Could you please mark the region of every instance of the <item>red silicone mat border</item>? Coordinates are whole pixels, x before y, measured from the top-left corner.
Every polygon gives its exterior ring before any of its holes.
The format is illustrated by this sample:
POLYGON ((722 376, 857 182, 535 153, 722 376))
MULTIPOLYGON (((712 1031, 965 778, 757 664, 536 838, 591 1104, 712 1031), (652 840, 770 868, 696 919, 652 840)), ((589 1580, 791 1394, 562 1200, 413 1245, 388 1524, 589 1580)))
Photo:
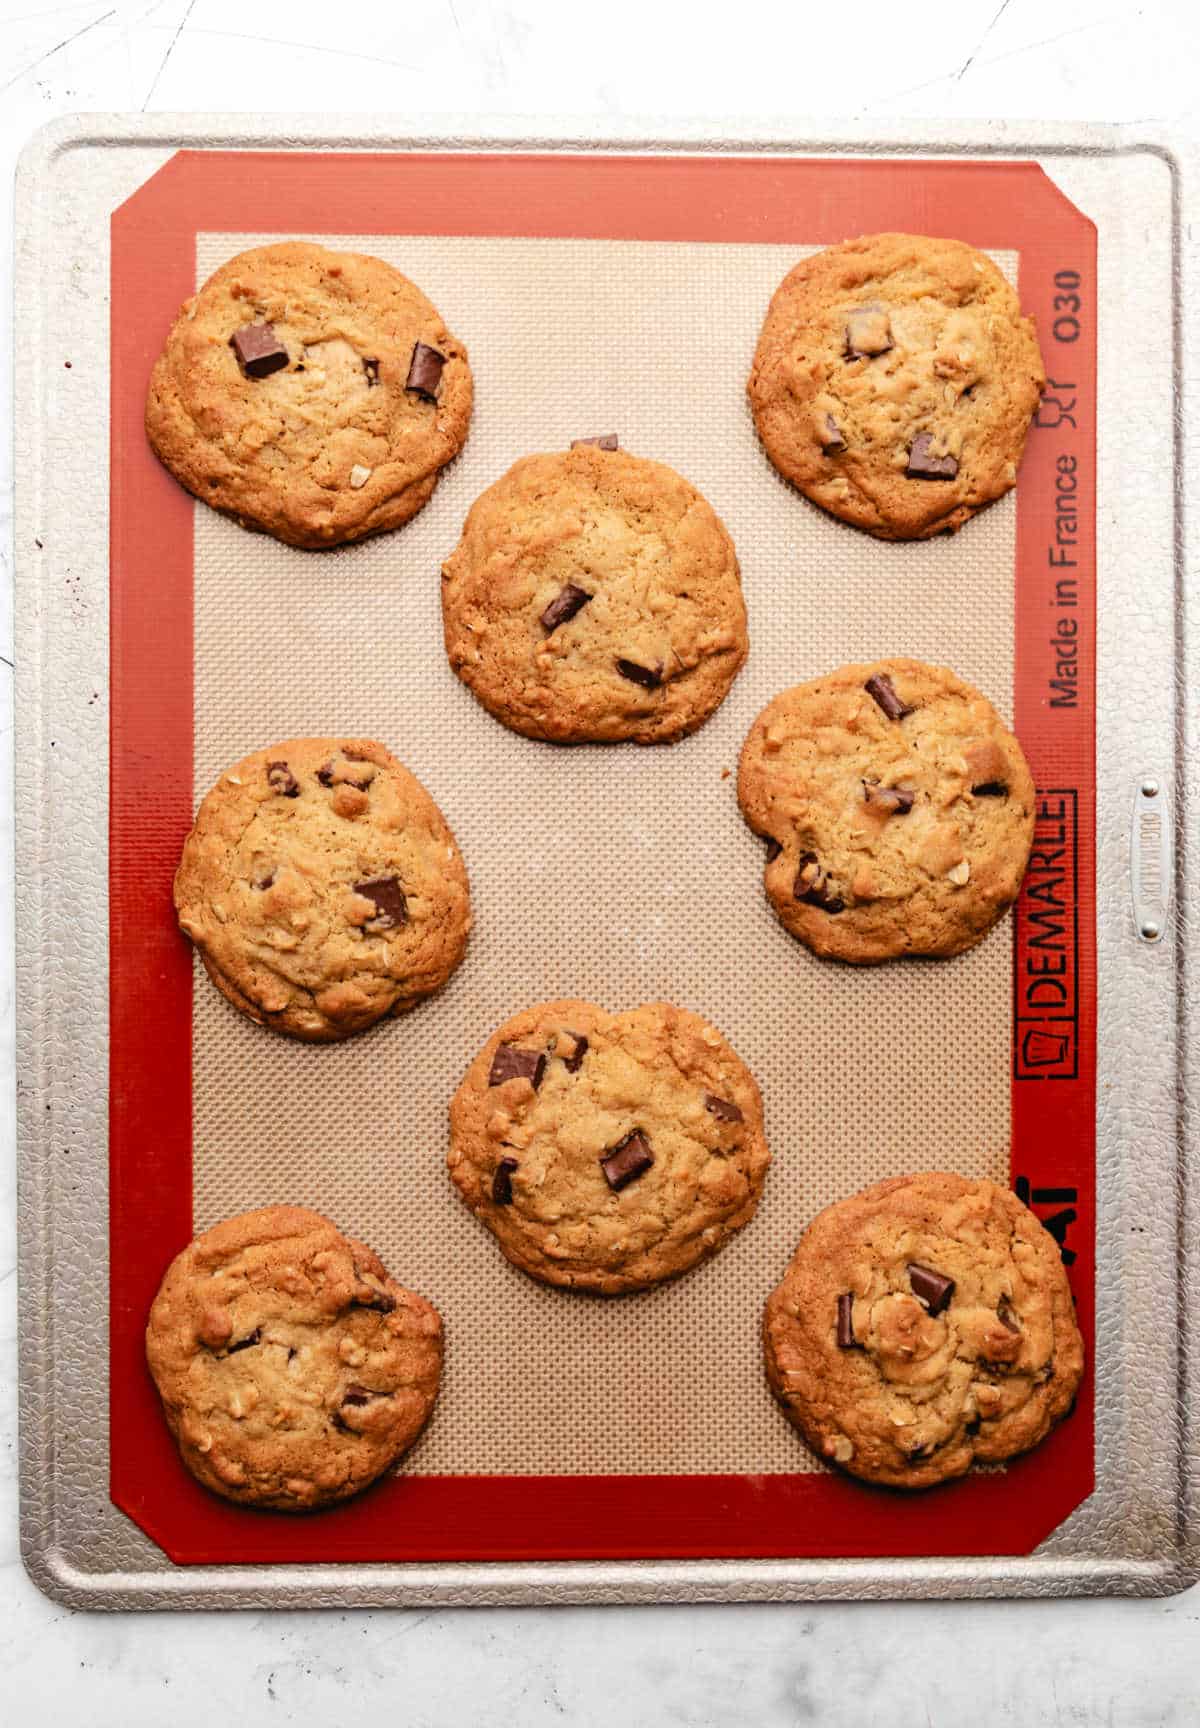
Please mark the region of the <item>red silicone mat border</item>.
POLYGON ((238 1509, 205 1493, 180 1466, 141 1353, 145 1316, 167 1262, 191 1237, 191 951, 173 923, 169 883, 192 816, 193 504, 149 453, 142 422, 147 376, 173 314, 193 289, 197 232, 400 233, 829 244, 858 233, 888 230, 954 235, 981 247, 1018 249, 1022 303, 1036 318, 1053 387, 1029 443, 1017 497, 1015 721, 1041 794, 1036 862, 1015 920, 1012 1179, 1064 1242, 1085 1339, 1093 1341, 1095 1121, 1095 228, 1034 164, 951 160, 848 160, 688 156, 180 151, 112 216, 111 431, 110 1156, 111 1498, 178 1563, 958 1555, 1027 1553, 1092 1491, 1092 1376, 1089 1368, 1075 1414, 1045 1445, 1002 1475, 978 1476, 914 1498, 870 1490, 835 1476, 392 1477, 352 1504, 304 1519, 238 1509))

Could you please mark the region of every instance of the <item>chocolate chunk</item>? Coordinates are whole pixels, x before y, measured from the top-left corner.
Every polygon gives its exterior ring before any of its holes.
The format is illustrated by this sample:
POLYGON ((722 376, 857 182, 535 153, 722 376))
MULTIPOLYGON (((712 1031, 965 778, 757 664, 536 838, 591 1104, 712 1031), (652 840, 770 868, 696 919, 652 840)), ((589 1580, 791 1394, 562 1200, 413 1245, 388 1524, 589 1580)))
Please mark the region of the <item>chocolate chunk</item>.
POLYGON ((488 1086, 494 1087, 514 1078, 522 1077, 529 1080, 536 1091, 541 1086, 546 1064, 545 1051, 525 1049, 509 1042, 499 1045, 494 1055, 489 1075, 488 1086))
POLYGON ((513 1203, 512 1174, 518 1167, 518 1160, 505 1156, 499 1160, 494 1173, 492 1187, 492 1198, 494 1203, 500 1205, 509 1205, 513 1203))
POLYGON ((592 594, 573 584, 567 584, 547 606, 541 615, 541 624, 548 634, 575 616, 592 598, 592 594))
POLYGON ((997 1316, 1003 1326, 1012 1333, 1020 1333, 1022 1329, 1007 1297, 1002 1297, 998 1303, 997 1316))
POLYGON ((291 798, 298 797, 300 790, 299 783, 291 772, 287 762, 282 760, 267 762, 267 779, 269 787, 274 793, 291 798))
POLYGON ((740 1122, 744 1120, 743 1114, 739 1107, 733 1102, 711 1094, 705 1094, 705 1106, 709 1113, 719 1120, 727 1122, 740 1122))
POLYGON ((396 1307, 396 1299, 389 1292, 369 1286, 369 1294, 365 1296, 356 1293, 352 1304, 357 1307, 387 1313, 393 1312, 396 1307))
POLYGON ((570 448, 590 446, 606 451, 615 451, 619 448, 618 435, 613 434, 579 438, 571 440, 570 448))
POLYGON ((245 376, 257 379, 266 377, 287 366, 289 359, 287 348, 279 341, 272 324, 265 322, 243 326, 229 339, 245 376))
POLYGON ((265 891, 273 885, 276 879, 274 871, 269 871, 254 881, 255 888, 260 891, 265 891))
POLYGON ((829 893, 825 875, 815 854, 808 852, 801 854, 793 889, 794 899, 812 905, 832 914, 843 912, 845 903, 841 898, 829 893))
POLYGON ((768 865, 774 862, 781 854, 783 850, 783 844, 776 839, 770 837, 767 842, 767 861, 768 865))
POLYGON ((886 788, 874 782, 864 781, 864 800, 868 805, 879 809, 889 814, 907 814, 913 807, 916 793, 911 789, 900 787, 886 788))
POLYGON ((872 675, 865 683, 864 687, 889 719, 898 722, 913 711, 900 700, 888 673, 872 675))
POLYGON ((368 1389, 356 1383, 349 1383, 341 1400, 342 1406, 360 1407, 366 1405, 373 1395, 368 1389))
POLYGON ((261 1330, 257 1329, 247 1337, 229 1345, 225 1353, 230 1354, 236 1353, 259 1344, 261 1337, 261 1330))
POLYGON ((405 389, 414 393, 427 402, 436 403, 437 393, 446 359, 440 352, 425 343, 417 341, 414 345, 405 389))
POLYGON ((894 347, 888 315, 877 307, 865 307, 854 310, 848 315, 845 330, 845 354, 848 359, 868 358, 886 353, 894 347))
MULTIPOLYGON (((371 784, 374 777, 373 770, 367 770, 361 778, 355 779, 343 768, 339 770, 331 758, 316 771, 316 776, 320 783, 330 789, 335 783, 348 785, 358 790, 366 790, 371 784)), ((362 760, 362 757, 353 757, 352 760, 362 760)))
POLYGON ((910 446, 906 471, 907 477, 936 480, 950 480, 956 477, 959 465, 957 459, 951 455, 937 456, 932 453, 932 434, 924 432, 917 435, 910 446))
POLYGON ((837 1346, 842 1349, 850 1349, 859 1347, 854 1331, 853 1318, 853 1293, 840 1294, 837 1300, 837 1346))
POLYGON ((925 1305, 931 1315, 938 1315, 947 1306, 955 1288, 955 1281, 935 1270, 916 1263, 908 1263, 907 1269, 913 1294, 925 1305))
POLYGON ((370 933, 376 933, 408 924, 407 898, 396 876, 382 876, 354 883, 354 892, 372 901, 377 909, 376 914, 362 927, 370 933))
POLYGON ((661 662, 654 668, 649 668, 627 659, 618 658, 616 662, 617 669, 621 676, 647 689, 657 688, 661 685, 663 668, 661 662))
POLYGON ((994 797, 1007 798, 1009 789, 1006 783, 999 781, 990 781, 971 786, 972 796, 981 797, 994 797))
POLYGON ((634 1129, 613 1147, 609 1149, 599 1161, 605 1177, 611 1189, 618 1191, 640 1176, 653 1165, 654 1161, 648 1141, 640 1129, 634 1129))
POLYGON ((843 452, 847 448, 846 441, 835 418, 827 412, 825 418, 826 435, 823 440, 822 447, 825 454, 831 455, 843 452))
POLYGON ((589 1047, 589 1041, 586 1036, 568 1029, 564 1029, 567 1035, 575 1040, 575 1049, 569 1057, 564 1058, 564 1065, 569 1072, 577 1073, 582 1065, 583 1059, 589 1047))
POLYGON ((364 358, 362 362, 363 368, 370 388, 378 384, 380 364, 378 358, 364 358))

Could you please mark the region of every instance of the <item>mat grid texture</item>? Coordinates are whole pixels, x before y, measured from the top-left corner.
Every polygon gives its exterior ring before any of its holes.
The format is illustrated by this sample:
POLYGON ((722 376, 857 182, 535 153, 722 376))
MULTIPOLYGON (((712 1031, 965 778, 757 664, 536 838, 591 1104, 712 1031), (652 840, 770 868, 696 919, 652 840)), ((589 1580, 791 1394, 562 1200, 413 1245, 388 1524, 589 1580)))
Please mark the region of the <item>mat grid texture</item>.
MULTIPOLYGON (((478 392, 470 442, 421 516, 401 531, 337 552, 305 554, 195 507, 195 796, 247 750, 296 734, 374 735, 392 748, 437 799, 463 846, 476 923, 466 960, 443 995, 404 1018, 336 1047, 308 1047, 256 1029, 225 1004, 197 966, 193 1029, 195 1227, 252 1207, 281 1201, 315 1206, 378 1250, 396 1277, 436 1301, 447 1323, 447 1371, 436 1417, 405 1468, 428 1474, 785 1473, 819 1468, 774 1406, 763 1378, 758 1336, 762 1303, 814 1212, 870 1181, 909 1170, 943 1167, 1008 1179, 1011 935, 1007 922, 962 959, 855 970, 818 962, 777 925, 761 889, 763 849, 740 821, 735 794, 738 748, 755 714, 778 690, 848 661, 901 653, 951 665, 1011 715, 1016 498, 1011 494, 949 539, 889 546, 829 520, 777 477, 757 442, 743 387, 770 293, 805 249, 782 246, 312 235, 333 247, 371 252, 402 269, 426 291, 470 352, 478 392), (709 1016, 731 1040, 762 1085, 774 1162, 757 1218, 717 1259, 658 1291, 608 1302, 541 1288, 511 1267, 458 1199, 445 1170, 447 1104, 470 1059, 498 1023, 529 1002, 555 996, 587 997, 613 1009, 663 997, 709 1016), (725 704, 700 733, 676 747, 555 747, 517 738, 489 717, 451 674, 442 649, 439 574, 472 500, 519 456, 613 430, 626 449, 670 463, 709 497, 737 544, 749 616, 751 656, 725 704)), ((273 236, 201 234, 197 282, 234 254, 273 236)), ((992 254, 1015 281, 1015 254, 992 254)))

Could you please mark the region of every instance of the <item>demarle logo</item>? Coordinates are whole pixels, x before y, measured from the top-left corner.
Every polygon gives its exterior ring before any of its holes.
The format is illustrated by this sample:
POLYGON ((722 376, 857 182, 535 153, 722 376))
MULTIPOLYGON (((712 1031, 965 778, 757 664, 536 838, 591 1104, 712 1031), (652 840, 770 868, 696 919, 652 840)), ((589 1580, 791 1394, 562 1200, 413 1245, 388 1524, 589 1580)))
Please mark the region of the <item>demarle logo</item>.
POLYGON ((1077 1073, 1077 792, 1073 789, 1039 791, 1037 798, 1034 842, 1024 886, 1016 910, 1016 958, 1014 978, 1014 1065, 1018 1080, 1073 1079, 1077 1073))

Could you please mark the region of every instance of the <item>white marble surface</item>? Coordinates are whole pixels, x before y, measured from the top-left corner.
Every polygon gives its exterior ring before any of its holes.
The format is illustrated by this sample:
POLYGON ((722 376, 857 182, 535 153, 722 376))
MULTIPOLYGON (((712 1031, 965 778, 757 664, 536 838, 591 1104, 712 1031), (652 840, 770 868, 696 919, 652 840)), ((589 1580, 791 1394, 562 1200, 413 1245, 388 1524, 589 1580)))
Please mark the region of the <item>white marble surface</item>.
MULTIPOLYGON (((344 1613, 322 1615, 92 1616, 68 1613, 41 1598, 19 1564, 16 1518, 14 1198, 13 1194, 11 904, 0 895, 0 1060, 5 1078, 0 1173, 0 1673, 5 1676, 0 1716, 118 1728, 215 1722, 345 1724, 383 1713, 406 1728, 570 1724, 798 1725, 961 1724, 1191 1725, 1200 1721, 1200 1590, 1166 1602, 344 1613)), ((1190 0, 1121 4, 1114 0, 965 0, 941 8, 857 0, 850 7, 744 0, 735 8, 629 0, 570 6, 562 0, 364 0, 332 8, 323 0, 250 8, 235 0, 0 0, 0 326, 11 318, 11 171, 30 131, 58 114, 84 110, 276 109, 439 113, 607 116, 1030 117, 1160 124, 1200 134, 1195 77, 1200 17, 1190 0)), ((0 436, 0 670, 5 692, 0 718, 0 870, 11 876, 9 713, 12 437, 7 410, 0 436)), ((9 401, 11 368, 7 334, 0 349, 0 396, 9 401)))

